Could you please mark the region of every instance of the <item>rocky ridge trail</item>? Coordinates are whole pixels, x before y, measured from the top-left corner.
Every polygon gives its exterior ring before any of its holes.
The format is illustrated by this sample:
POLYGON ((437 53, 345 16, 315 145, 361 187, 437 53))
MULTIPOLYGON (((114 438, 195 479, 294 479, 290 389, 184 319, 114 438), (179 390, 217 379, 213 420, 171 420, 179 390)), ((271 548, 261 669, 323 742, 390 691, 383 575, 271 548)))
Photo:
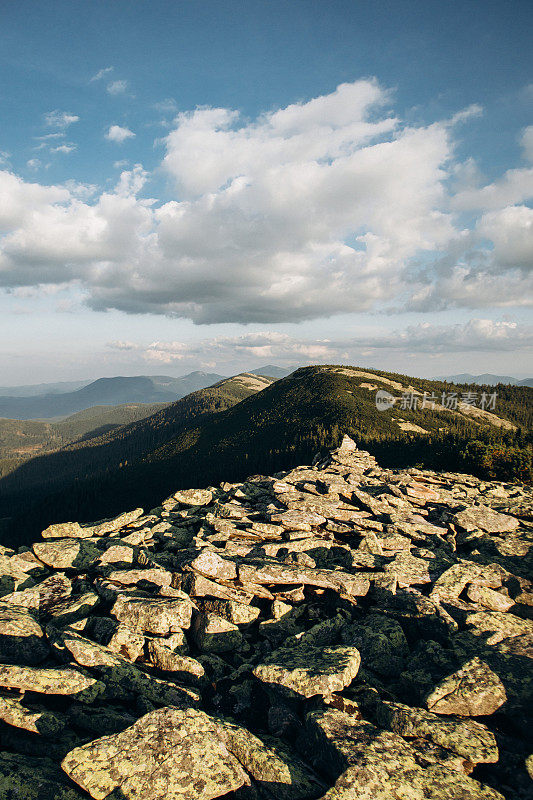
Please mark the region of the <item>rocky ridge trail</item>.
POLYGON ((209 800, 220 797, 229 800, 525 800, 530 797, 533 765, 531 734, 533 627, 532 615, 533 491, 527 486, 484 481, 462 474, 383 469, 346 436, 340 448, 315 464, 216 488, 180 490, 146 515, 141 508, 95 524, 62 523, 48 527, 33 548, 0 549, 0 797, 9 800, 209 800))

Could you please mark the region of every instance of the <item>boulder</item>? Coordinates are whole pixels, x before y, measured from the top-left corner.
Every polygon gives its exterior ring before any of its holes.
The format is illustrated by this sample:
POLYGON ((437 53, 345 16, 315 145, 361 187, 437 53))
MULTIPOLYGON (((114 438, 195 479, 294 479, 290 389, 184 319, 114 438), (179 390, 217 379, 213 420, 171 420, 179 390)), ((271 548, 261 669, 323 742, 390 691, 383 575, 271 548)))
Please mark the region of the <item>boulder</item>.
POLYGON ((103 800, 113 792, 124 800, 198 800, 211 800, 233 791, 249 781, 241 763, 229 750, 224 741, 224 735, 216 721, 203 712, 190 709, 161 708, 141 717, 135 724, 118 734, 103 737, 73 750, 63 759, 61 766, 65 773, 95 800, 103 800))
POLYGON ((478 658, 473 658, 452 674, 444 678, 426 698, 426 704, 428 709, 438 714, 463 716, 470 717, 491 715, 501 707, 507 700, 505 688, 499 677, 490 669, 488 665, 478 658))
POLYGON ((253 674, 263 683, 291 697, 310 697, 318 695, 327 697, 349 685, 357 674, 361 661, 359 651, 354 647, 345 646, 317 647, 304 645, 286 648, 280 648, 253 669, 253 674))

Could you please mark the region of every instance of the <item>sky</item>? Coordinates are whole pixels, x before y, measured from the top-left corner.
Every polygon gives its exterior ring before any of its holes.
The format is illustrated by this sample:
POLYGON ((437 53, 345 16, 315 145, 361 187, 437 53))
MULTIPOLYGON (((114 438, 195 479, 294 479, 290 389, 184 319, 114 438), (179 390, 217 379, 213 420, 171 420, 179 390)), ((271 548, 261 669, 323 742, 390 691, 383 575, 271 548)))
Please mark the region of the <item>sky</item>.
POLYGON ((533 376, 533 133, 532 4, 528 1, 292 0, 55 0, 0 2, 0 386, 138 374, 180 375, 198 369, 226 375, 267 364, 345 363, 431 377, 462 372, 533 376))

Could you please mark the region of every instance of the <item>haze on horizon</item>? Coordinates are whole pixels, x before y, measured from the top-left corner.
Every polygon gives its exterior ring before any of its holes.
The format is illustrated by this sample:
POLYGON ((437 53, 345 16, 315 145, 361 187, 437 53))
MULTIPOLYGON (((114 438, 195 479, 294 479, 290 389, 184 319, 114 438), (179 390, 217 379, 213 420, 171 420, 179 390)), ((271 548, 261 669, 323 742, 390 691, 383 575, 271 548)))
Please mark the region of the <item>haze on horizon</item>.
POLYGON ((123 3, 23 0, 0 9, 0 74, 2 81, 0 148, 0 386, 123 375, 182 375, 197 369, 227 375, 268 364, 350 363, 428 377, 465 372, 531 377, 533 373, 533 207, 533 80, 530 35, 533 11, 529 2, 468 3, 363 1, 289 4, 276 0, 123 3))

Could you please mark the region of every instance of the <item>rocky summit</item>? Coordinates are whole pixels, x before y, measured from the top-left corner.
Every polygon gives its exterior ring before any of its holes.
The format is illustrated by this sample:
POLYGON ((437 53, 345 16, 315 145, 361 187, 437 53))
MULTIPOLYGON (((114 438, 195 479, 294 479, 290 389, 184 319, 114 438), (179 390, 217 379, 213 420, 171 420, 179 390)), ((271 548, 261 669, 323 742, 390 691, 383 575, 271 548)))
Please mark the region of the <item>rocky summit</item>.
POLYGON ((462 474, 383 469, 346 436, 336 452, 290 471, 202 489, 180 490, 146 514, 141 508, 92 524, 65 522, 48 527, 32 548, 0 549, 0 797, 12 800, 212 800, 424 800, 509 800, 530 798, 533 763, 531 736, 533 622, 532 615, 533 492, 525 485, 484 481, 462 474))

